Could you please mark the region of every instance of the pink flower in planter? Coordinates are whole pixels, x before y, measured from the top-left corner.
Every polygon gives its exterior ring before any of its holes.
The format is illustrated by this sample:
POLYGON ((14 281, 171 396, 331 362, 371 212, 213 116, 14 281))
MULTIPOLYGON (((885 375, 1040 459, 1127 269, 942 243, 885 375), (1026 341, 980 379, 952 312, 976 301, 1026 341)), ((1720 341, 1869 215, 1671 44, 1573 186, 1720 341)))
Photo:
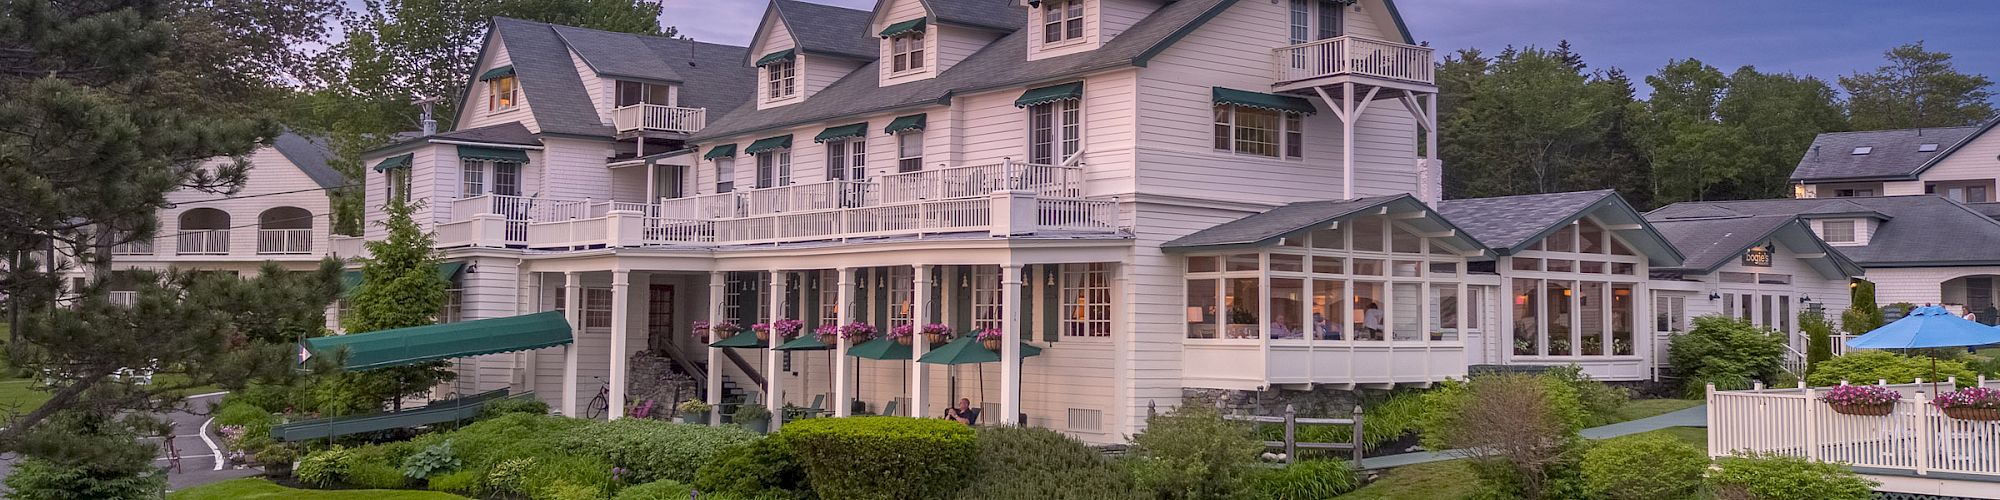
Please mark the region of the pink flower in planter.
POLYGON ((837 325, 829 324, 825 324, 815 328, 814 333, 821 336, 834 335, 839 334, 839 328, 837 325))
POLYGON ((724 321, 708 326, 713 331, 718 332, 726 335, 738 333, 743 331, 743 327, 736 323, 728 321, 724 321))
POLYGON ((1981 387, 1976 387, 1955 391, 1940 393, 1934 403, 1938 408, 1960 408, 1993 409, 2000 408, 2000 390, 1981 387))
POLYGON ((1826 390, 1819 396, 1819 400, 1830 404, 1860 406, 1872 406, 1890 404, 1900 401, 1902 395, 1895 390, 1880 386, 1865 386, 1843 385, 1826 390))
POLYGON ((924 325, 920 332, 927 335, 942 335, 948 337, 952 336, 952 331, 950 326, 944 324, 935 323, 924 325))
POLYGON ((784 337, 791 337, 796 335, 803 330, 804 324, 802 321, 791 319, 783 319, 773 323, 768 327, 776 333, 784 337))
POLYGON ((903 324, 891 328, 886 337, 892 340, 898 340, 912 336, 914 332, 913 326, 908 324, 903 324))
POLYGON ((876 328, 872 325, 859 322, 855 322, 841 326, 838 331, 842 339, 866 339, 871 338, 876 332, 876 328))
POLYGON ((1004 339, 1002 330, 994 328, 985 328, 979 330, 975 339, 979 341, 996 340, 1004 339))

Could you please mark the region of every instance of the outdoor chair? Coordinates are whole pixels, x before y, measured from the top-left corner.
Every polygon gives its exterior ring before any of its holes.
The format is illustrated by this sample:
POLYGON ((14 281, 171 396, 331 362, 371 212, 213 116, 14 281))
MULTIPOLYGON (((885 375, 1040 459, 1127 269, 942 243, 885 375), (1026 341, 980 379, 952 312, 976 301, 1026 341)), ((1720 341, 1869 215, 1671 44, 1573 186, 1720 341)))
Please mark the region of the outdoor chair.
POLYGON ((884 405, 881 415, 888 416, 897 416, 898 405, 898 401, 892 399, 884 405))

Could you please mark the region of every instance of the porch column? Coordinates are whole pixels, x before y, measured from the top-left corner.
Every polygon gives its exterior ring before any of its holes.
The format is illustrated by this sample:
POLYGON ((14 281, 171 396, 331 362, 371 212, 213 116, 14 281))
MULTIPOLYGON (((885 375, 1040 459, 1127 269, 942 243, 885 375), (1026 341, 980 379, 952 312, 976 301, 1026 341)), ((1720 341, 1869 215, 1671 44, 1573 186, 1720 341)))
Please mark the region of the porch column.
POLYGON ((572 331, 573 341, 564 347, 565 361, 563 376, 562 411, 563 416, 575 417, 578 415, 577 399, 578 357, 580 349, 577 343, 582 336, 581 306, 581 273, 567 270, 564 274, 564 315, 572 331))
POLYGON ((1007 264, 1002 267, 1001 279, 1002 303, 1001 379, 1002 385, 1001 415, 990 421, 1009 426, 1018 425, 1018 417, 1021 411, 1021 375, 1022 367, 1020 310, 1022 306, 1023 266, 1019 264, 1007 264))
MULTIPOLYGON (((837 417, 849 416, 852 404, 848 401, 853 395, 849 393, 849 369, 850 365, 847 354, 848 344, 844 339, 837 339, 834 349, 833 376, 833 415, 837 417)), ((854 321, 855 317, 852 305, 855 268, 841 266, 838 270, 836 325, 844 326, 854 321)))
POLYGON ((910 403, 905 411, 911 416, 921 418, 929 415, 927 404, 927 370, 925 364, 915 362, 928 352, 928 343, 921 333, 924 326, 938 320, 930 316, 930 289, 933 284, 930 280, 931 265, 925 264, 915 264, 913 268, 912 307, 912 356, 910 366, 910 403))
POLYGON ((784 301, 787 276, 782 270, 774 269, 769 271, 770 275, 769 299, 768 306, 769 314, 765 320, 770 326, 771 330, 766 347, 766 367, 765 372, 768 386, 765 394, 766 407, 771 413, 770 430, 774 431, 781 427, 783 418, 781 390, 783 377, 780 373, 780 352, 776 348, 784 342, 783 338, 776 330, 776 323, 784 318, 785 306, 784 301))
POLYGON ((614 269, 612 273, 612 330, 610 345, 609 374, 608 421, 622 418, 626 400, 628 372, 627 339, 630 307, 628 303, 630 298, 629 283, 630 270, 614 269))
MULTIPOLYGON (((707 353, 706 401, 711 408, 708 420, 710 426, 720 426, 722 382, 721 364, 723 360, 721 348, 709 347, 707 353)), ((723 316, 726 280, 724 272, 712 271, 709 273, 707 318, 712 327, 726 320, 723 316)), ((712 331, 709 338, 702 340, 704 344, 715 341, 712 331)))

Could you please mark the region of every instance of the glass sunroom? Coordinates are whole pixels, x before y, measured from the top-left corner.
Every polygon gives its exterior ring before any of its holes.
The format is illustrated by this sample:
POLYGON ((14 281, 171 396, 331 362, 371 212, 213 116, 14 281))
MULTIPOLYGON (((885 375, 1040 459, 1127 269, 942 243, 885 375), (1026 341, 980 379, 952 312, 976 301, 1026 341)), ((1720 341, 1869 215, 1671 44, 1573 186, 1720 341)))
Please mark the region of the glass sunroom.
POLYGON ((1484 247, 1412 197, 1402 196, 1335 202, 1296 203, 1189 235, 1164 245, 1184 262, 1183 312, 1185 323, 1183 378, 1190 387, 1260 389, 1286 384, 1380 385, 1433 382, 1466 375, 1467 316, 1480 309, 1478 293, 1467 288, 1467 260, 1483 255, 1484 247))

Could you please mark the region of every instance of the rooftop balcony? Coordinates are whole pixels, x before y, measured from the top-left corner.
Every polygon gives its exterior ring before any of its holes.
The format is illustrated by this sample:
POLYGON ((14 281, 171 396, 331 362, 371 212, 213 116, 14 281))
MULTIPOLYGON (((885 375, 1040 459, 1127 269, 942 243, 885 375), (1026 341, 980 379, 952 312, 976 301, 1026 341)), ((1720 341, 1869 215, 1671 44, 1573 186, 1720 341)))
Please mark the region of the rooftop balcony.
POLYGON ((1122 227, 1115 199, 1084 199, 1080 168, 1012 162, 893 174, 869 181, 836 180, 662 200, 652 203, 489 196, 460 199, 450 203, 452 220, 437 227, 439 246, 524 247, 534 249, 571 249, 613 247, 759 244, 982 232, 998 237, 1032 234, 1117 234, 1122 227))
POLYGON ((613 123, 618 133, 639 132, 657 132, 694 133, 705 127, 705 108, 689 108, 650 104, 636 104, 613 109, 613 123))
POLYGON ((1274 49, 1273 56, 1276 83, 1282 88, 1288 85, 1344 76, 1358 76, 1395 83, 1435 86, 1433 48, 1353 36, 1340 36, 1274 49))

